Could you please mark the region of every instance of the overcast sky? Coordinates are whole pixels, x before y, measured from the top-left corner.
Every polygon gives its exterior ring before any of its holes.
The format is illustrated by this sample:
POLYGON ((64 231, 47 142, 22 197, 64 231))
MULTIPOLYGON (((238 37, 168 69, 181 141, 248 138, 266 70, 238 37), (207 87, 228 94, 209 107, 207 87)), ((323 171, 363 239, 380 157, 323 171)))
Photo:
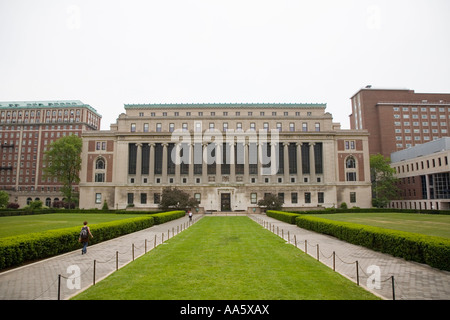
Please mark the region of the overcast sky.
POLYGON ((450 0, 444 0, 241 0, 146 0, 109 1, 21 0, 0 0, 0 101, 57 100, 80 100, 96 109, 102 116, 102 129, 107 129, 124 110, 124 104, 135 103, 327 103, 327 110, 343 128, 349 128, 350 97, 364 86, 406 88, 421 92, 450 92, 450 0))

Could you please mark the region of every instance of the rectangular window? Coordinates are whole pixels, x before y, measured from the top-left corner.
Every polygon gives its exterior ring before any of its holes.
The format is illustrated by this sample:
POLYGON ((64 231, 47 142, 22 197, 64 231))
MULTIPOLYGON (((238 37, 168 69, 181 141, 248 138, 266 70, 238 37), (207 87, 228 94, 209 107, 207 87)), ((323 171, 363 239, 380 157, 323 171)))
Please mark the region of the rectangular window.
POLYGON ((295 191, 295 193, 291 193, 291 203, 293 204, 297 204, 298 202, 298 195, 295 191))
POLYGON ((157 123, 156 126, 156 132, 161 132, 162 128, 162 124, 161 123, 157 123))
POLYGON ((146 204, 147 202, 147 194, 145 193, 141 193, 140 196, 141 200, 141 204, 146 204))
POLYGON ((194 196, 195 200, 200 204, 201 200, 201 194, 199 193, 195 193, 194 196))
POLYGON ((350 203, 356 203, 356 192, 350 192, 350 203))
POLYGON ((311 203, 311 194, 310 192, 306 192, 304 193, 305 203, 311 203))
POLYGON ((302 125, 302 130, 303 132, 307 132, 308 130, 308 126, 306 122, 303 122, 302 125))
POLYGON ((289 131, 293 132, 294 130, 295 132, 295 124, 294 123, 290 123, 289 126, 289 131))
POLYGON ((102 203, 102 194, 100 193, 96 193, 95 196, 95 203, 98 204, 102 203))
POLYGON ((133 123, 131 125, 131 132, 136 132, 136 125, 137 124, 133 123))
POLYGON ((127 196, 127 201, 128 205, 134 204, 134 194, 132 193, 128 193, 127 196))
POLYGON ((149 132, 149 124, 148 123, 144 123, 143 131, 145 132, 149 132))
POLYGON ((105 173, 95 173, 95 182, 105 182, 105 173))
POLYGON ((318 203, 322 204, 323 202, 324 204, 324 192, 318 192, 318 203))
POLYGON ((346 175, 347 181, 357 181, 356 178, 356 172, 347 172, 346 175))
POLYGON ((251 200, 251 204, 257 204, 257 193, 251 193, 251 198, 250 196, 251 200))

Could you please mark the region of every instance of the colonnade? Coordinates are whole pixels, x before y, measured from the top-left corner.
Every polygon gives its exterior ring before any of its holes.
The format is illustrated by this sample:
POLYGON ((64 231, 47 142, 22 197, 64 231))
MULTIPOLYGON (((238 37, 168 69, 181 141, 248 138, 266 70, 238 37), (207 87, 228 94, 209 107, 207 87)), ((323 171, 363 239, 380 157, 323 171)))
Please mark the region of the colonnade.
POLYGON ((284 183, 311 183, 322 182, 323 170, 323 147, 321 142, 279 142, 266 145, 262 143, 227 143, 215 145, 211 149, 207 148, 212 143, 173 143, 169 142, 153 143, 138 142, 140 143, 129 143, 128 166, 128 177, 138 184, 143 183, 177 184, 212 183, 218 184, 283 182, 284 183), (279 150, 282 145, 283 151, 279 150), (162 155, 160 150, 162 146, 162 155))

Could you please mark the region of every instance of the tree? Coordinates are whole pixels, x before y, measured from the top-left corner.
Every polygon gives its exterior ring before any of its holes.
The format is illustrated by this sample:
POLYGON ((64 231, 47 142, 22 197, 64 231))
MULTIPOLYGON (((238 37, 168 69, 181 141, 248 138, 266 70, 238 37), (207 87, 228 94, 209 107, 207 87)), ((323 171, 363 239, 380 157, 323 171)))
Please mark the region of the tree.
POLYGON ((190 196, 189 194, 178 189, 168 187, 163 189, 162 196, 159 206, 161 210, 167 210, 171 209, 178 210, 184 210, 190 208, 194 208, 198 207, 198 201, 190 196))
POLYGON ((61 191, 66 198, 70 206, 76 198, 73 192, 73 186, 79 183, 80 179, 79 176, 79 172, 81 169, 81 161, 82 139, 75 135, 69 135, 61 138, 50 144, 48 151, 45 152, 44 159, 44 178, 55 178, 62 184, 61 191))
POLYGON ((265 208, 267 210, 279 210, 282 208, 283 202, 277 195, 273 194, 266 194, 263 200, 259 200, 258 202, 258 206, 261 207, 265 208))
POLYGON ((385 207, 390 201, 399 197, 399 189, 397 186, 398 179, 394 175, 396 170, 390 166, 390 159, 385 157, 380 154, 375 155, 370 155, 370 168, 372 187, 372 202, 373 206, 378 207, 385 207))
POLYGON ((9 202, 9 194, 6 192, 2 190, 0 192, 0 208, 4 208, 4 207, 8 206, 9 202))

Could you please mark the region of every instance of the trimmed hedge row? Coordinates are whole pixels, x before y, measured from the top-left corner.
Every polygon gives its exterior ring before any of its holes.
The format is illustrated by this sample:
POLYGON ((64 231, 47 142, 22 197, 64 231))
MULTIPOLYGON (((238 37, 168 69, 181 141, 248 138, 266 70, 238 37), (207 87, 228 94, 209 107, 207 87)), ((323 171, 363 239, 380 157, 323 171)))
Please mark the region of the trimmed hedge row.
POLYGON ((180 218, 186 215, 186 212, 182 210, 179 210, 175 211, 163 212, 154 214, 150 215, 154 218, 155 224, 162 224, 167 222, 173 220, 180 218))
POLYGON ((296 224, 296 218, 300 216, 300 214, 289 212, 280 211, 272 210, 267 210, 266 213, 266 215, 275 219, 291 224, 296 224))
POLYGON ((438 269, 450 271, 450 239, 440 237, 430 236, 369 226, 352 223, 333 221, 322 218, 300 215, 296 217, 296 226, 313 231, 333 236, 350 243, 363 246, 378 251, 409 260, 427 264, 438 269))
MULTIPOLYGON (((80 227, 70 227, 72 228, 57 229, 39 233, 33 233, 16 236, 7 237, 0 239, 0 270, 3 269, 16 266, 26 262, 45 258, 75 250, 80 249, 81 245, 78 241, 80 231, 80 227)), ((90 244, 95 244, 137 231, 148 228, 154 225, 166 222, 180 217, 186 213, 183 211, 168 212, 127 219, 92 225, 90 228, 94 238, 90 239, 90 244)))

